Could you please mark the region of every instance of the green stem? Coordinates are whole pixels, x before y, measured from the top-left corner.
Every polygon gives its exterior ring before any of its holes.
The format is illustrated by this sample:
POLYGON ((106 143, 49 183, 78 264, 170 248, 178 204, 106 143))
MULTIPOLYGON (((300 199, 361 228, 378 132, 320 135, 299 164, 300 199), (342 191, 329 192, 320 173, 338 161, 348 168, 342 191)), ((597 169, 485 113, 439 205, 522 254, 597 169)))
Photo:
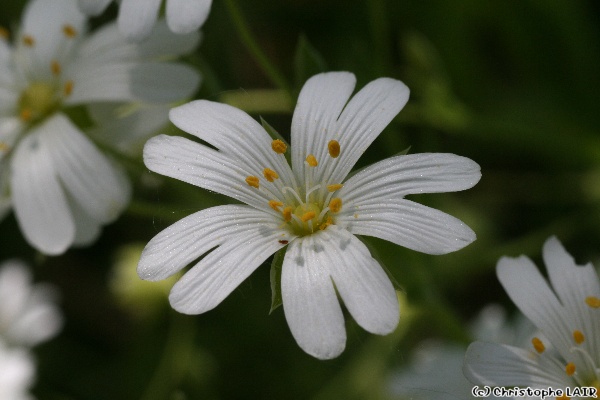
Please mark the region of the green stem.
POLYGON ((239 8, 234 0, 225 0, 225 3, 228 9, 234 24, 243 43, 256 62, 271 81, 279 88, 285 91, 292 98, 292 92, 291 88, 281 72, 271 63, 266 55, 260 47, 257 41, 251 32, 239 8))

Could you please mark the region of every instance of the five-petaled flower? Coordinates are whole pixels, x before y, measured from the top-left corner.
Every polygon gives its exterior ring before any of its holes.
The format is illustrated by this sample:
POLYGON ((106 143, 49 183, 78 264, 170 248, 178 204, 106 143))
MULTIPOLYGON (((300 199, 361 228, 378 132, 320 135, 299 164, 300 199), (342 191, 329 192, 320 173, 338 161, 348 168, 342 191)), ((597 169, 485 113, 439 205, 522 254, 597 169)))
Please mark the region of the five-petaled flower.
MULTIPOLYGON (((118 18, 118 25, 121 32, 128 38, 134 40, 140 40, 147 37, 156 23, 162 0, 121 0, 118 18)), ((196 31, 207 19, 213 0, 166 0, 166 19, 169 27, 174 33, 184 34, 196 31)), ((105 10, 112 0, 79 0, 79 5, 82 11, 89 15, 98 15, 105 10)))
POLYGON ((476 239, 473 231, 456 218, 403 198, 407 194, 455 191, 471 188, 480 178, 480 167, 470 159, 450 154, 420 154, 396 156, 371 165, 346 180, 348 174, 361 155, 408 101, 409 90, 402 82, 387 78, 376 79, 350 98, 355 86, 355 75, 345 72, 318 74, 308 80, 301 91, 293 117, 291 131, 291 150, 283 140, 272 140, 266 131, 246 113, 227 105, 199 100, 170 110, 170 119, 178 127, 217 149, 182 138, 162 135, 149 140, 144 148, 144 161, 151 170, 231 197, 247 204, 223 205, 197 212, 167 228, 151 240, 143 252, 138 267, 140 278, 151 280, 164 279, 208 253, 175 284, 170 295, 171 306, 182 313, 199 314, 214 308, 273 253, 287 246, 282 268, 281 287, 284 312, 293 335, 302 349, 318 358, 334 358, 344 350, 346 338, 343 315, 337 293, 356 322, 369 332, 383 334, 393 332, 399 320, 399 308, 395 290, 383 269, 356 235, 375 236, 412 249, 432 254, 442 254, 460 249, 476 239), (286 151, 291 151, 292 169, 286 159, 286 151))
POLYGON ((576 265, 573 259, 554 236, 545 241, 543 256, 547 269, 550 285, 530 259, 524 256, 516 258, 501 258, 497 266, 498 278, 512 300, 542 333, 544 337, 534 337, 529 348, 525 349, 513 346, 482 342, 476 342, 470 345, 465 357, 464 374, 472 383, 499 386, 545 388, 551 387, 559 389, 582 387, 594 387, 600 390, 600 282, 594 267, 590 264, 583 266, 576 265))
MULTIPOLYGON (((191 51, 200 40, 196 33, 182 37, 172 34, 163 23, 143 44, 132 44, 123 39, 114 24, 107 25, 90 35, 86 35, 86 18, 78 11, 76 0, 32 0, 26 7, 22 24, 11 45, 6 34, 0 36, 0 218, 8 206, 9 198, 26 241, 45 254, 60 254, 72 245, 90 243, 98 236, 101 226, 112 221, 123 211, 130 198, 130 185, 123 171, 99 150, 69 116, 82 114, 82 106, 86 106, 85 111, 100 124, 107 121, 114 129, 119 127, 106 112, 110 107, 129 106, 132 110, 156 107, 189 98, 198 86, 199 74, 191 67, 163 60, 191 51)), ((140 130, 149 135, 157 117, 151 118, 152 123, 136 121, 135 112, 124 120, 128 130, 119 132, 123 138, 138 135, 140 130)))

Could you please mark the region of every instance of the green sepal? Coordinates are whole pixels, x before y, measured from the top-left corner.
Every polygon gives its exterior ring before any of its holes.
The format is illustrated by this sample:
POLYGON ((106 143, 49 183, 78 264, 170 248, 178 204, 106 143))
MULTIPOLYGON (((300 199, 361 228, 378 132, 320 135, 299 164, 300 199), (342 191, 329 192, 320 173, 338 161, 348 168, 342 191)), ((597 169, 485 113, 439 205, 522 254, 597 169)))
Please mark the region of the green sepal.
POLYGON ((289 143, 285 140, 283 136, 276 131, 261 115, 260 117, 261 125, 266 131, 273 140, 280 140, 284 142, 288 148, 284 155, 289 164, 291 165, 291 155, 290 150, 289 152, 290 147, 289 143))
POLYGON ((282 249, 275 253, 273 260, 271 264, 270 275, 270 280, 272 293, 271 300, 271 307, 269 313, 270 314, 282 304, 281 282, 281 278, 283 261, 285 257, 285 253, 288 246, 282 249))
POLYGON ((306 36, 301 35, 297 46, 294 58, 295 86, 299 92, 303 84, 312 76, 327 70, 327 66, 325 61, 321 54, 310 44, 306 36))

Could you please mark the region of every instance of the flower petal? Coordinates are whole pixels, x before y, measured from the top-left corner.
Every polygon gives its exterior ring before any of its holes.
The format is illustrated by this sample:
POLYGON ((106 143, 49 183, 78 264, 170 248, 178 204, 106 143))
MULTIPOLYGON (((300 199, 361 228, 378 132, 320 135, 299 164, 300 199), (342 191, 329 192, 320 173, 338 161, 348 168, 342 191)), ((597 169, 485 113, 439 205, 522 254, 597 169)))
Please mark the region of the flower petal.
POLYGON ((326 159, 328 141, 338 137, 337 120, 353 91, 356 83, 356 77, 350 72, 329 72, 316 75, 307 80, 299 95, 293 115, 291 130, 292 163, 297 179, 303 181, 304 162, 307 155, 313 154, 319 162, 326 159))
POLYGON ((171 30, 176 33, 181 34, 189 33, 198 29, 206 20, 210 11, 212 0, 198 0, 191 2, 188 0, 167 0, 166 11, 167 22, 171 30))
POLYGON ((474 342, 468 347, 465 357, 463 372, 470 381, 477 384, 497 386, 544 388, 551 387, 563 389, 567 386, 573 386, 573 382, 568 378, 564 370, 564 366, 552 357, 537 354, 532 350, 527 350, 507 345, 482 342, 474 342))
POLYGON ((63 33, 64 26, 69 26, 79 33, 85 30, 85 17, 79 10, 75 0, 34 0, 28 3, 24 12, 21 34, 33 37, 34 43, 31 48, 22 48, 22 56, 31 59, 29 64, 32 69, 27 71, 30 75, 34 73, 36 79, 48 78, 52 77, 51 67, 52 61, 56 59, 57 54, 65 54, 65 50, 74 41, 63 33))
POLYGON ((292 334, 300 347, 309 354, 320 359, 329 359, 337 357, 345 349, 346 335, 343 314, 339 303, 328 271, 327 260, 323 258, 323 250, 318 233, 294 241, 289 244, 282 267, 281 287, 284 313, 292 334))
POLYGON ((66 104, 77 104, 98 101, 142 101, 158 103, 165 103, 179 101, 191 96, 199 85, 199 74, 192 68, 185 65, 174 63, 147 63, 123 62, 125 63, 105 64, 85 67, 81 64, 73 68, 73 93, 66 99, 66 104))
POLYGON ((20 228, 28 242, 34 247, 46 254, 55 255, 63 253, 73 242, 75 234, 75 225, 64 193, 58 179, 49 150, 42 145, 43 141, 41 137, 50 133, 45 123, 32 130, 18 145, 12 158, 11 168, 12 174, 11 182, 13 206, 20 228))
POLYGON ((121 213, 130 200, 131 189, 128 181, 122 178, 123 173, 117 170, 106 158, 65 116, 58 114, 46 123, 47 132, 40 139, 50 155, 55 169, 66 189, 83 210, 93 218, 103 223, 111 222, 121 213))
POLYGON ((228 157, 212 149, 182 137, 160 135, 149 139, 144 148, 144 163, 152 171, 228 196, 274 215, 279 215, 268 206, 269 198, 263 193, 250 186, 245 182, 245 177, 253 174, 239 166, 228 157))
MULTIPOLYGON (((267 226, 273 224, 273 219, 266 213, 244 205, 225 205, 210 208, 197 212, 179 221, 160 232, 147 244, 142 253, 138 266, 138 274, 142 279, 154 281, 164 279, 180 270, 211 249, 230 241, 233 236, 238 237, 243 234, 248 235, 256 230, 256 226, 267 226)), ((291 240, 291 236, 282 230, 280 239, 291 240)))
POLYGON ((390 333, 396 328, 399 320, 399 305, 395 290, 388 276, 379 264, 371 255, 367 247, 357 238, 346 230, 332 225, 321 233, 319 239, 324 249, 320 255, 320 260, 330 272, 337 290, 351 314, 359 325, 369 332, 384 335, 390 333))
POLYGON ((112 0, 79 0, 79 7, 82 12, 88 15, 96 16, 102 13, 107 7, 112 0))
POLYGON ((118 25, 120 30, 128 39, 137 41, 147 37, 150 33, 157 19, 161 0, 123 0, 120 7, 118 18, 118 25))
POLYGON ((265 181, 261 182, 268 188, 277 188, 277 192, 281 192, 281 188, 286 184, 294 186, 291 170, 284 156, 274 152, 271 147, 272 139, 260 125, 246 113, 236 108, 224 104, 202 100, 197 100, 172 109, 169 114, 170 120, 179 128, 205 141, 218 149, 223 154, 243 165, 248 169, 248 174, 259 177, 263 175, 264 168, 271 168, 279 174, 280 178, 271 183, 265 181))
POLYGON ((257 268, 270 256, 282 246, 278 241, 282 231, 275 225, 270 225, 254 225, 253 231, 239 233, 241 234, 229 236, 228 241, 211 252, 185 274, 173 287, 169 297, 171 305, 175 310, 187 314, 199 314, 210 310, 217 306, 222 301, 257 268))
MULTIPOLYGON (((584 266, 576 265, 575 261, 566 251, 556 237, 551 237, 545 243, 543 249, 543 255, 552 287, 556 293, 570 318, 568 323, 572 323, 571 332, 576 329, 584 333, 585 341, 579 345, 589 354, 600 354, 600 336, 596 333, 600 332, 600 314, 585 303, 585 299, 590 295, 600 299, 600 280, 591 262, 584 266)), ((578 368, 578 374, 584 381, 588 380, 592 381, 594 377, 594 371, 587 371, 590 375, 586 377, 583 368, 578 368)), ((585 365, 586 361, 581 359, 578 365, 585 365)), ((572 342, 572 347, 576 344, 572 342)))
POLYGON ((435 209, 404 199, 382 202, 381 204, 373 200, 355 204, 345 204, 335 222, 355 234, 378 237, 404 247, 429 254, 444 254, 459 250, 472 242, 476 239, 476 235, 466 224, 454 217, 435 209))
POLYGON ((93 33, 79 48, 79 58, 89 65, 118 62, 163 61, 181 55, 190 53, 198 44, 200 40, 200 36, 197 32, 185 35, 177 35, 170 31, 164 20, 160 20, 150 34, 143 42, 135 43, 126 40, 119 31, 116 24, 108 24, 93 33))
POLYGON ((538 269, 529 258, 523 256, 516 258, 503 257, 499 260, 496 270, 499 280, 511 299, 528 319, 544 334, 556 350, 567 360, 577 356, 568 350, 573 346, 572 334, 573 326, 569 326, 570 317, 563 306, 559 302, 556 296, 538 269))
POLYGON ((360 171, 345 182, 343 187, 338 193, 345 202, 360 203, 377 199, 381 200, 402 197, 409 194, 450 192, 464 190, 473 186, 479 181, 481 174, 479 165, 470 159, 452 154, 436 153, 427 154, 423 153, 392 157, 376 163, 360 171))
POLYGON ((76 233, 73 245, 76 246, 86 246, 96 241, 100 235, 102 230, 102 222, 99 221, 90 216, 76 201, 71 198, 69 200, 69 206, 74 219, 76 233))
POLYGON ((331 137, 339 142, 341 149, 340 155, 336 158, 325 157, 323 164, 318 173, 319 177, 328 182, 342 182, 360 157, 373 141, 400 111, 408 101, 409 90, 402 82, 388 78, 381 78, 371 82, 353 96, 344 109, 337 122, 334 132, 330 133, 331 137))

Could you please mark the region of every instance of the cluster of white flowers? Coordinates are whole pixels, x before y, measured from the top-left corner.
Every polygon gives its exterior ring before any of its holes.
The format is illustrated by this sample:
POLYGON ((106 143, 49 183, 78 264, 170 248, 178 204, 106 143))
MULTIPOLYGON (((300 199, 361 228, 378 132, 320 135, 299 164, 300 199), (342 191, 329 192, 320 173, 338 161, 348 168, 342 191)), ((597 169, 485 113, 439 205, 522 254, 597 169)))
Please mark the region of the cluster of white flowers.
POLYGON ((30 348, 55 336, 62 327, 62 314, 55 303, 56 293, 54 288, 46 284, 33 284, 31 275, 27 266, 19 261, 13 260, 0 264, 0 399, 13 400, 28 399, 32 398, 27 394, 33 384, 35 377, 35 363, 34 358, 30 352, 30 348))

